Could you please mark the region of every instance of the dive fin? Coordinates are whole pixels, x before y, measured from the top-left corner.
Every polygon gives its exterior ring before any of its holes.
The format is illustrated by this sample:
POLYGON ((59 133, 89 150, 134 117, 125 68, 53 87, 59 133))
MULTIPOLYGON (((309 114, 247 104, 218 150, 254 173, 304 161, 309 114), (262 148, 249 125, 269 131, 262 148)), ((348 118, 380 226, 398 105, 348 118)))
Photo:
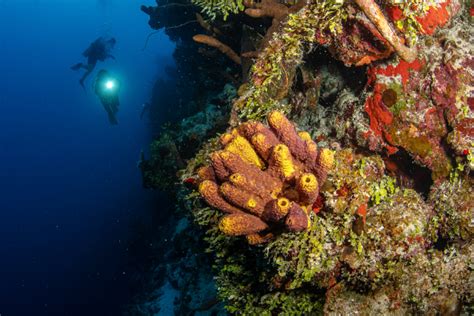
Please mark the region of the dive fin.
POLYGON ((70 67, 70 69, 74 70, 78 70, 82 68, 83 68, 83 64, 80 62, 70 67))
POLYGON ((112 125, 117 125, 118 123, 118 122, 114 114, 109 112, 108 115, 109 123, 112 125))

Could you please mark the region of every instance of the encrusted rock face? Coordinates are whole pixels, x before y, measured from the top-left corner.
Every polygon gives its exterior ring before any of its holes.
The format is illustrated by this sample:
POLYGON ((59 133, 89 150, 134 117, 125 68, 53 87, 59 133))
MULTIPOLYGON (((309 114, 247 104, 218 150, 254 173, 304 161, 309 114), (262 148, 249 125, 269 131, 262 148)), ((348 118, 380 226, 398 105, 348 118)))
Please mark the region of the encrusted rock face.
MULTIPOLYGON (((471 170, 474 166, 474 131, 473 127, 474 118, 473 95, 474 80, 473 45, 473 28, 464 10, 455 18, 452 27, 438 30, 433 36, 418 39, 417 45, 419 53, 414 61, 408 62, 398 58, 373 63, 367 67, 367 83, 364 90, 360 95, 347 90, 342 92, 332 106, 334 110, 323 113, 324 109, 318 109, 319 130, 330 129, 324 134, 333 135, 342 142, 346 142, 350 139, 371 151, 389 155, 399 152, 407 152, 416 163, 430 169, 433 180, 446 179, 460 162, 471 170)), ((450 6, 441 5, 438 11, 449 10, 449 16, 458 9, 455 1, 448 1, 450 6)))
POLYGON ((473 284, 474 274, 469 265, 473 263, 474 249, 473 245, 466 245, 458 249, 450 248, 446 250, 444 254, 438 251, 427 254, 421 254, 413 258, 408 265, 403 266, 395 265, 390 280, 394 280, 384 286, 361 293, 350 289, 344 283, 340 283, 328 291, 324 312, 329 315, 365 314, 370 310, 369 314, 386 315, 404 315, 409 314, 438 315, 459 315, 462 311, 468 316, 469 309, 462 306, 462 302, 474 303, 474 293, 473 284))
POLYGON ((287 230, 295 232, 306 230, 310 224, 309 214, 319 195, 320 185, 324 184, 328 171, 333 165, 333 152, 328 149, 319 149, 306 132, 297 132, 294 126, 282 113, 275 111, 268 115, 269 127, 257 122, 246 122, 230 132, 221 136, 220 140, 223 150, 211 154, 211 165, 200 169, 199 175, 202 181, 199 186, 200 194, 209 205, 227 213, 220 221, 219 229, 226 234, 233 236, 246 236, 251 244, 268 240, 262 236, 268 236, 268 232, 283 227, 287 230))
MULTIPOLYGON (((309 231, 299 235, 283 234, 270 243, 265 249, 268 259, 278 268, 275 286, 284 287, 287 291, 309 285, 327 288, 324 311, 328 314, 346 314, 359 313, 400 315, 418 313, 444 313, 451 310, 459 310, 461 305, 472 302, 473 292, 468 280, 472 280, 472 237, 467 226, 472 216, 472 186, 466 179, 450 185, 445 184, 433 191, 428 203, 415 190, 399 188, 393 179, 384 175, 384 164, 380 157, 359 155, 349 150, 336 151, 334 166, 325 184, 321 189, 325 206, 316 214, 312 215, 313 223, 309 231), (464 241, 459 245, 448 246, 443 250, 436 250, 435 243, 438 239, 438 231, 459 232, 464 241), (463 196, 462 201, 450 202, 453 196, 463 196), (456 271, 453 277, 449 271, 456 271), (436 199, 437 203, 432 203, 431 199, 436 199)), ((457 235, 451 237, 452 242, 459 239, 457 235)))
POLYGON ((436 219, 436 224, 439 231, 440 237, 450 240, 455 240, 460 239, 471 243, 474 236, 474 180, 470 177, 464 178, 442 182, 433 186, 429 197, 429 202, 433 204, 437 214, 436 219))
POLYGON ((412 62, 397 60, 388 63, 371 66, 368 71, 368 81, 366 92, 365 111, 369 118, 370 124, 364 136, 368 147, 372 150, 386 149, 390 154, 402 147, 419 163, 429 168, 432 172, 433 179, 446 178, 452 169, 452 163, 449 150, 451 150, 459 157, 469 156, 473 151, 474 138, 472 97, 474 82, 474 69, 472 43, 472 25, 462 19, 457 21, 457 25, 449 30, 440 31, 436 36, 436 40, 429 38, 419 45, 421 50, 417 59, 412 62), (446 140, 449 147, 447 151, 446 140))

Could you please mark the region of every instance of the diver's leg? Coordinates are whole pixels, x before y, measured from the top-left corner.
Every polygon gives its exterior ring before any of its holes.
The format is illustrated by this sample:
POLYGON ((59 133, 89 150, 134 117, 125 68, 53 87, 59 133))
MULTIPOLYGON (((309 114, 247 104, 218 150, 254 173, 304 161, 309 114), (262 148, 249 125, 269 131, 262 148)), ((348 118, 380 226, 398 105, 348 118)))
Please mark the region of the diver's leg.
POLYGON ((83 64, 83 63, 80 62, 70 67, 70 69, 74 70, 78 70, 85 67, 83 64))
POLYGON ((114 114, 110 112, 108 112, 108 116, 109 122, 111 125, 117 125, 118 123, 118 122, 114 114))
POLYGON ((112 125, 117 125, 118 123, 117 118, 116 120, 115 114, 110 104, 105 104, 104 102, 104 108, 106 111, 108 115, 109 123, 112 125))
POLYGON ((80 85, 84 88, 85 88, 84 83, 86 79, 92 72, 94 68, 95 67, 90 67, 90 66, 89 64, 87 68, 86 66, 86 71, 83 75, 79 82, 80 82, 80 85))
POLYGON ((115 97, 114 100, 113 104, 111 104, 111 107, 114 114, 116 114, 118 112, 119 108, 119 102, 118 97, 115 97))

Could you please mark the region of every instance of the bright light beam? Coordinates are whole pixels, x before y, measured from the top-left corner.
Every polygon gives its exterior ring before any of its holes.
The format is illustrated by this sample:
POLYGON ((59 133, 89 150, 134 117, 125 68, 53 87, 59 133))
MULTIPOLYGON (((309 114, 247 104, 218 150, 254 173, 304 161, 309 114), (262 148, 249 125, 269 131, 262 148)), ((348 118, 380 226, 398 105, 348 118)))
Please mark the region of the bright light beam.
POLYGON ((108 80, 105 85, 106 88, 110 90, 114 88, 115 85, 113 81, 112 80, 108 80))

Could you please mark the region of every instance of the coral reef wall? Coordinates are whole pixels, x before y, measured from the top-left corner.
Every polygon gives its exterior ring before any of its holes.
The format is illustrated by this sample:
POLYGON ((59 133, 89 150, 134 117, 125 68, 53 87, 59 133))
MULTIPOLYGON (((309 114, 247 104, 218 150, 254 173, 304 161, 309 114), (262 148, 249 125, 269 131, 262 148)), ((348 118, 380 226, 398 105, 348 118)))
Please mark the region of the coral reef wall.
POLYGON ((166 129, 152 145, 152 157, 141 162, 145 186, 170 190, 177 199, 177 213, 187 218, 200 233, 215 277, 217 296, 228 313, 249 315, 368 314, 429 314, 452 315, 474 313, 474 198, 472 170, 474 166, 474 83, 472 3, 457 0, 355 1, 320 0, 306 1, 157 1, 157 6, 141 8, 150 16, 150 25, 156 29, 163 27, 172 38, 179 38, 186 48, 177 60, 178 69, 202 58, 198 73, 183 82, 206 98, 206 106, 193 107, 200 113, 166 129), (202 84, 215 80, 209 87, 202 84))

